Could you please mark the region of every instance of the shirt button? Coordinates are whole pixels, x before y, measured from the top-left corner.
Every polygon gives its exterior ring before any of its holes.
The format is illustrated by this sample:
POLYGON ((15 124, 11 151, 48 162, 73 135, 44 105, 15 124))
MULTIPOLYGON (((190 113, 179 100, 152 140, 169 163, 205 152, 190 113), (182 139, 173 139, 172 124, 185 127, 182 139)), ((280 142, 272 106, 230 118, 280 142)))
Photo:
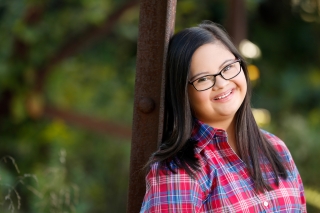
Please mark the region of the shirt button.
POLYGON ((265 208, 266 207, 268 206, 268 202, 265 201, 264 204, 265 208))

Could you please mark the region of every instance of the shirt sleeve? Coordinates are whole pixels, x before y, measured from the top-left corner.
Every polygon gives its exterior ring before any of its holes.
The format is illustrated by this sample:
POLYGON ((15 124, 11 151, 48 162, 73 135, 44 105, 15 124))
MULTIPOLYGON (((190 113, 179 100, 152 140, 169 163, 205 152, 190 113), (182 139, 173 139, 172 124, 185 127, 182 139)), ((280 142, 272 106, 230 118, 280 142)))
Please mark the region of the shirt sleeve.
POLYGON ((301 210, 302 213, 306 213, 307 212, 306 205, 306 199, 305 195, 304 188, 301 176, 300 175, 298 169, 295 164, 291 155, 288 150, 288 152, 290 156, 290 162, 292 169, 293 167, 293 172, 295 179, 297 183, 300 194, 300 198, 301 210))
POLYGON ((300 193, 300 202, 302 209, 301 207, 301 212, 305 213, 307 212, 306 205, 306 200, 303 183, 297 167, 289 150, 285 144, 284 142, 274 135, 270 133, 266 132, 265 133, 265 134, 275 147, 276 149, 289 165, 290 167, 290 173, 291 171, 293 175, 299 189, 300 193))
POLYGON ((140 213, 176 213, 180 212, 187 213, 194 213, 199 212, 202 205, 202 197, 203 193, 197 181, 189 176, 184 170, 178 169, 176 173, 168 172, 161 170, 157 172, 157 168, 158 164, 156 162, 152 167, 146 177, 146 192, 140 213))
POLYGON ((303 185, 302 180, 299 174, 298 173, 298 178, 300 193, 302 208, 302 212, 305 213, 307 212, 306 205, 306 200, 305 196, 304 189, 303 185))

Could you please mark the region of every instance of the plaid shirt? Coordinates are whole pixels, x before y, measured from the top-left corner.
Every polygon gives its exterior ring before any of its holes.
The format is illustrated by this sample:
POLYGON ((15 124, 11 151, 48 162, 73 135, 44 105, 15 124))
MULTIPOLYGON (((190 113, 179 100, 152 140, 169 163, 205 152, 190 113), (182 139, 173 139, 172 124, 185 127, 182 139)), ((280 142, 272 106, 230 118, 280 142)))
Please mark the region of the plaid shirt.
MULTIPOLYGON (((140 213, 141 212, 174 213, 181 213, 228 212, 234 213, 239 212, 276 212, 280 213, 306 212, 306 202, 302 182, 300 176, 288 149, 284 143, 275 136, 267 132, 263 131, 263 133, 274 146, 284 161, 289 164, 288 177, 286 180, 279 178, 279 186, 272 184, 273 190, 262 193, 256 193, 253 186, 253 182, 246 165, 234 152, 227 142, 227 135, 224 130, 213 128, 199 121, 198 120, 192 134, 192 138, 198 141, 196 152, 201 168, 196 174, 196 178, 192 178, 182 169, 178 169, 176 174, 166 172, 160 169, 158 174, 157 171, 158 163, 153 164, 146 178, 146 192, 140 213)), ((261 167, 266 169, 264 176, 269 182, 274 183, 275 178, 267 161, 261 167)))

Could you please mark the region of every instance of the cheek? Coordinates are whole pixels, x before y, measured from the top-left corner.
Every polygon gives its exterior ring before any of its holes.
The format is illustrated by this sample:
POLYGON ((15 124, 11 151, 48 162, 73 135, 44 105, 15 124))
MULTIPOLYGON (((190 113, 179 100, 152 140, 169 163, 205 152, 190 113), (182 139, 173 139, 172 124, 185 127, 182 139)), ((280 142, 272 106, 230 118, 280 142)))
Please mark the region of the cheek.
POLYGON ((248 88, 247 82, 245 76, 243 76, 243 90, 245 94, 247 91, 247 86, 248 88))
POLYGON ((244 74, 243 71, 239 77, 236 82, 237 84, 240 88, 243 93, 246 93, 247 91, 247 82, 244 74))
POLYGON ((206 91, 199 92, 197 91, 193 88, 189 88, 188 90, 188 94, 190 105, 192 109, 192 110, 197 111, 201 108, 202 108, 205 103, 209 101, 210 101, 210 93, 209 93, 206 91))

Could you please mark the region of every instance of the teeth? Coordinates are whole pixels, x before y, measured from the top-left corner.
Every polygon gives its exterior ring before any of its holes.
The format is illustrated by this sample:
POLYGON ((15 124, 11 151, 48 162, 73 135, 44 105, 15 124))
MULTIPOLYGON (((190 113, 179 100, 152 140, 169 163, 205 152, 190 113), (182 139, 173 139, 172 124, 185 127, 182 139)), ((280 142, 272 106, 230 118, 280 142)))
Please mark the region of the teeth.
POLYGON ((230 94, 231 94, 232 91, 230 91, 230 92, 222 96, 216 98, 214 99, 219 100, 226 97, 230 94))

